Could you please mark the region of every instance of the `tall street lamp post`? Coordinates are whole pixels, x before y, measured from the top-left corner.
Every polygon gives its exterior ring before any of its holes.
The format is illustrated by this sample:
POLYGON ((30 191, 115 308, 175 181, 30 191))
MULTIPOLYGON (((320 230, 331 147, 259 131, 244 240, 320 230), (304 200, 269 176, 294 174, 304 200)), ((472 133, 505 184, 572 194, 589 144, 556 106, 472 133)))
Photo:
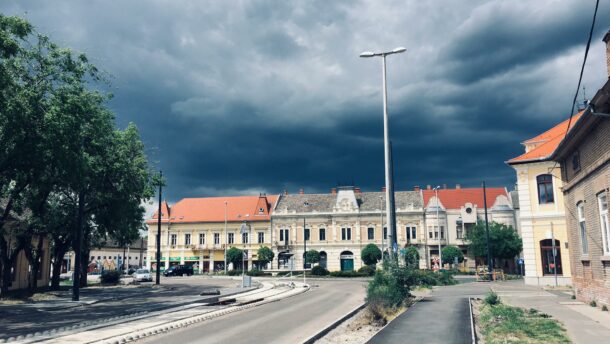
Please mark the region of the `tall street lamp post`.
POLYGON ((384 145, 385 175, 386 197, 386 210, 387 226, 391 234, 391 251, 397 250, 397 235, 395 223, 394 198, 392 197, 394 192, 393 187, 393 183, 391 174, 390 159, 389 134, 389 121, 387 107, 387 93, 386 70, 386 56, 393 54, 402 53, 406 51, 406 48, 402 47, 398 47, 391 51, 381 52, 372 52, 368 51, 360 54, 360 57, 365 58, 375 57, 379 56, 382 57, 383 108, 384 112, 383 116, 384 124, 384 145))
POLYGON ((491 251, 490 240, 489 231, 488 214, 487 210, 486 189, 486 185, 484 180, 482 184, 483 185, 484 207, 485 224, 486 232, 487 253, 488 267, 488 271, 490 278, 490 282, 492 279, 493 264, 492 260, 491 251))
MULTIPOLYGON (((162 208, 162 170, 159 173, 159 190, 158 213, 157 215, 158 219, 157 223, 158 227, 156 239, 156 279, 155 284, 160 285, 160 275, 161 253, 161 230, 162 208)), ((169 232, 169 226, 168 228, 168 234, 169 232)), ((168 243, 169 246, 169 240, 168 243)))
POLYGON ((441 229, 439 221, 439 204, 438 191, 440 187, 441 186, 438 186, 434 188, 436 201, 436 225, 438 232, 438 248, 439 252, 438 256, 439 262, 439 271, 442 267, 442 257, 441 236, 441 229))
POLYGON ((225 205, 224 214, 224 235, 225 239, 224 250, 224 264, 225 276, 227 273, 227 247, 226 249, 227 243, 227 201, 224 201, 224 207, 225 205))

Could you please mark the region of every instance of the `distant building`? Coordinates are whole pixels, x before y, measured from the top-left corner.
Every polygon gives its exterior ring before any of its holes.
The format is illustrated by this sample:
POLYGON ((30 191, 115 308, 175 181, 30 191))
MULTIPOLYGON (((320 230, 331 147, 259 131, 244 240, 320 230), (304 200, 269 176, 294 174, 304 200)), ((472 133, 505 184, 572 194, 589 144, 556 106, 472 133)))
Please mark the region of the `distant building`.
MULTIPOLYGON (((462 268, 473 269, 476 263, 474 255, 468 251, 468 243, 465 239, 466 233, 472 229, 478 221, 484 221, 484 200, 482 188, 462 188, 458 184, 455 189, 448 189, 444 188, 438 190, 438 200, 435 192, 429 185, 423 192, 423 200, 425 207, 425 222, 426 226, 424 242, 426 246, 427 266, 432 266, 432 261, 438 259, 439 252, 438 248, 439 240, 442 247, 450 245, 459 247, 463 251, 465 258, 462 268)), ((487 198, 488 218, 489 222, 493 221, 516 228, 515 214, 512 201, 508 192, 505 188, 486 188, 487 198)))
MULTIPOLYGON (((29 285, 29 280, 31 268, 30 263, 26 256, 22 248, 18 254, 12 266, 8 267, 11 271, 11 277, 8 288, 9 291, 16 290, 27 289, 29 285)), ((46 238, 42 238, 42 251, 37 279, 37 287, 43 287, 48 286, 50 279, 50 265, 51 257, 49 249, 49 240, 46 238)), ((20 230, 19 227, 23 225, 22 218, 15 214, 11 213, 4 225, 4 240, 6 241, 8 250, 12 252, 17 245, 17 239, 15 233, 20 230)), ((37 247, 40 238, 36 236, 32 238, 31 246, 37 247)), ((4 212, 4 204, 1 205, 0 211, 4 212)), ((0 284, 3 282, 0 277, 0 284)))
MULTIPOLYGON (((205 198, 185 198, 170 207, 166 202, 162 202, 161 231, 161 267, 162 271, 172 265, 191 265, 196 272, 220 271, 225 269, 225 249, 236 247, 245 251, 245 268, 250 269, 258 265, 257 254, 258 248, 265 246, 271 247, 272 243, 270 228, 270 214, 278 196, 261 194, 256 196, 209 197, 205 198), (242 233, 242 224, 247 231, 242 233)), ((157 212, 146 222, 148 229, 148 247, 146 264, 148 268, 156 269, 156 260, 157 212)))
MULTIPOLYGON (((563 185, 560 175, 560 165, 555 162, 551 158, 567 131, 569 119, 567 119, 541 134, 524 141, 525 153, 506 162, 515 169, 517 177, 517 190, 520 207, 519 218, 523 243, 523 253, 525 273, 524 280, 526 284, 535 285, 555 285, 555 271, 558 285, 571 285, 571 268, 569 262, 570 247, 566 224, 564 198, 561 191, 563 185), (555 255, 552 254, 555 246, 555 255)), ((582 113, 573 116, 571 127, 577 122, 582 113)))
MULTIPOLYGON (((562 166, 561 173, 567 218, 569 239, 571 243, 570 257, 572 268, 573 283, 577 299, 588 302, 595 301, 599 304, 610 305, 610 236, 609 209, 608 205, 610 197, 610 80, 597 92, 580 118, 573 119, 574 125, 554 153, 553 158, 562 166)), ((608 68, 608 74, 610 78, 610 31, 603 37, 606 45, 608 68)))
MULTIPOLYGON (((347 271, 356 270, 363 266, 361 255, 362 248, 368 244, 373 243, 387 250, 390 239, 385 225, 387 221, 385 217, 385 192, 361 192, 359 188, 350 186, 333 189, 328 194, 281 194, 272 214, 272 240, 276 258, 272 269, 287 270, 292 269, 303 270, 304 238, 307 237, 307 250, 318 250, 321 257, 320 265, 331 271, 347 271)), ((396 210, 397 248, 402 248, 406 245, 415 245, 420 251, 421 259, 425 259, 423 247, 424 233, 422 198, 420 191, 396 191, 395 196, 396 210)), ((424 261, 419 262, 423 267, 424 261)))
MULTIPOLYGON (((147 265, 147 238, 142 238, 137 240, 132 244, 125 247, 119 246, 115 241, 111 240, 107 241, 105 245, 93 248, 90 250, 88 262, 88 272, 93 273, 97 273, 103 270, 114 270, 121 269, 122 266, 134 268, 143 267, 147 265)), ((62 265, 62 273, 69 271, 73 271, 74 267, 74 252, 70 251, 64 257, 64 261, 62 265)))

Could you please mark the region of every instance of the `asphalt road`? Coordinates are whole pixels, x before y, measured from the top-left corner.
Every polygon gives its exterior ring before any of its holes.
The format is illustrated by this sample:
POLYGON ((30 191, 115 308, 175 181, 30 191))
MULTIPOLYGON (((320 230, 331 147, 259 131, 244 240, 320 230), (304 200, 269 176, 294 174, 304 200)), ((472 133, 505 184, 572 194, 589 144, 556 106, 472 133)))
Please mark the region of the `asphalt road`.
POLYGON ((467 283, 444 287, 439 287, 423 300, 419 302, 395 319, 386 327, 372 338, 367 344, 395 343, 466 344, 472 343, 471 337, 470 314, 468 302, 468 297, 482 297, 489 291, 490 284, 476 283, 467 283))
POLYGON ((81 296, 90 296, 94 298, 108 299, 109 295, 117 301, 112 299, 95 304, 59 309, 35 307, 34 305, 0 305, 0 339, 31 333, 38 331, 50 330, 65 326, 69 326, 86 321, 123 315, 144 311, 154 311, 177 306, 183 304, 192 302, 193 298, 205 289, 213 288, 224 289, 234 289, 240 282, 235 280, 194 276, 182 277, 162 278, 161 284, 167 288, 158 289, 154 288, 127 288, 123 287, 93 288, 82 289, 81 296))
POLYGON ((227 315, 163 335, 148 338, 141 343, 229 343, 233 344, 246 343, 300 343, 364 302, 366 282, 350 280, 334 281, 316 281, 311 283, 319 285, 307 292, 296 296, 227 315))

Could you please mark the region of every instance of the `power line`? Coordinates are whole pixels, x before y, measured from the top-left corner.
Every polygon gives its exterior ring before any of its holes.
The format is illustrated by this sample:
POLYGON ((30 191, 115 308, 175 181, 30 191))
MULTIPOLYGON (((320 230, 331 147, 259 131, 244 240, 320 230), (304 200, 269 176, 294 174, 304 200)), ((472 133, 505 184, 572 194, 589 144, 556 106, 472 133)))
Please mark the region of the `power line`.
MULTIPOLYGON (((571 126, 571 124, 577 99, 579 92, 586 63, 595 25, 597 12, 599 5, 599 0, 596 0, 596 3, 591 26, 588 38, 583 61, 581 68, 578 82, 572 104, 570 115, 564 136, 563 135, 562 141, 566 137, 571 126)), ((554 170, 557 166, 557 161, 550 170, 550 171, 554 170)))

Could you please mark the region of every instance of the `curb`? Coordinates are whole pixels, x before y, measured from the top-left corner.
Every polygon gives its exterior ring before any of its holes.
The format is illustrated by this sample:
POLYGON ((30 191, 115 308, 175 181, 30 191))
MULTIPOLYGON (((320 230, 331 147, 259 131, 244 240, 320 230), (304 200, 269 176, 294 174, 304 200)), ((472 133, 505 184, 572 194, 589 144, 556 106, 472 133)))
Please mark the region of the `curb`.
POLYGON ((474 323, 473 309, 472 302, 473 298, 469 297, 468 299, 470 315, 471 336, 472 342, 473 344, 477 344, 477 340, 475 328, 474 323))
POLYGON ((362 309, 366 307, 367 303, 365 302, 354 309, 345 315, 338 319, 328 326, 316 334, 312 336, 303 342, 303 344, 312 344, 318 340, 323 337, 331 331, 336 328, 345 321, 353 316, 362 309))

